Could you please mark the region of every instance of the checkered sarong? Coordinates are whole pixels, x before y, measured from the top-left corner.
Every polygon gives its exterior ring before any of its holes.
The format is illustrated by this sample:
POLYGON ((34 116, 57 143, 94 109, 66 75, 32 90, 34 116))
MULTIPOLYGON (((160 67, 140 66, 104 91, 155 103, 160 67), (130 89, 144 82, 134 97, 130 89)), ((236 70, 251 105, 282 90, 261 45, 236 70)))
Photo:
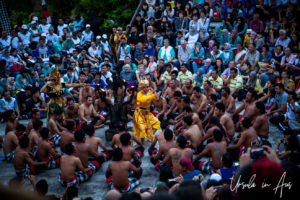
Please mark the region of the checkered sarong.
POLYGON ((49 142, 50 141, 54 144, 56 145, 54 146, 59 146, 60 145, 61 137, 59 134, 55 134, 49 138, 49 142))
POLYGON ((5 160, 8 162, 12 162, 13 158, 14 160, 14 155, 15 151, 12 151, 12 152, 5 154, 5 160))
POLYGON ((60 159, 58 158, 56 158, 51 154, 49 152, 48 156, 48 160, 46 161, 47 163, 47 169, 54 169, 59 167, 60 165, 60 159))
POLYGON ((121 188, 119 187, 115 187, 113 184, 113 178, 111 175, 107 180, 108 185, 111 190, 117 190, 121 193, 127 193, 131 191, 136 187, 139 185, 139 180, 133 177, 129 177, 128 180, 129 181, 127 185, 121 188))

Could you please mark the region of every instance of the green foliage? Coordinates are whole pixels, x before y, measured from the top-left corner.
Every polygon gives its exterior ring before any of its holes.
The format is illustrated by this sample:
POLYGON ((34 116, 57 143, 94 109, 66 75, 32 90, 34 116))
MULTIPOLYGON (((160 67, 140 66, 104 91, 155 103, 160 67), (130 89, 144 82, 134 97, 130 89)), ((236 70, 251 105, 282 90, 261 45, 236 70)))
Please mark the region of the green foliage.
MULTIPOLYGON (((120 0, 66 0, 68 1, 60 0, 48 0, 47 2, 51 15, 55 10, 59 16, 71 16, 80 15, 86 17, 88 17, 91 11, 95 11, 98 15, 100 17, 104 19, 104 23, 103 28, 107 30, 107 29, 112 27, 112 19, 115 23, 114 25, 125 27, 130 21, 133 14, 139 3, 139 0, 126 0, 128 1, 120 0)), ((29 16, 33 11, 34 4, 32 0, 6 0, 7 6, 9 11, 9 15, 13 24, 16 24, 17 19, 21 19, 23 23, 29 23, 29 16)), ((42 15, 40 11, 38 16, 42 15)))

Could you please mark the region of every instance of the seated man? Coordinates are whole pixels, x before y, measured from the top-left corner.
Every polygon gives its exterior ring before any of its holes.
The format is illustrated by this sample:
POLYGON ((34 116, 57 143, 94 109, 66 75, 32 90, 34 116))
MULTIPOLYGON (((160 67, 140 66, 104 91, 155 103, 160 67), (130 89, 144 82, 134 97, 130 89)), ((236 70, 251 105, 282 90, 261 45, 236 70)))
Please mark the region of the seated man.
MULTIPOLYGON (((153 152, 150 159, 153 165, 154 163, 155 167, 155 168, 158 172, 159 166, 162 160, 166 157, 168 153, 171 148, 176 148, 176 142, 175 142, 173 133, 170 129, 166 129, 163 133, 164 138, 163 139, 164 141, 161 145, 159 142, 159 150, 154 152, 153 150, 153 152)), ((169 165, 172 163, 167 163, 165 164, 169 165)))
POLYGON ((174 94, 174 99, 175 99, 172 104, 168 111, 163 115, 161 115, 160 121, 164 120, 170 123, 171 124, 175 124, 175 119, 183 110, 183 104, 182 93, 179 91, 175 91, 174 94))
POLYGON ((231 94, 230 96, 230 91, 229 87, 223 87, 221 90, 221 96, 222 94, 221 101, 225 106, 226 110, 229 114, 233 114, 233 113, 236 109, 235 104, 235 100, 232 96, 231 94))
POLYGON ((83 166, 86 168, 89 166, 92 167, 93 171, 94 172, 89 175, 91 176, 99 169, 101 165, 104 161, 103 155, 101 152, 100 154, 96 151, 93 149, 91 145, 85 142, 86 138, 85 137, 85 132, 82 130, 76 130, 74 134, 75 142, 73 143, 76 149, 76 151, 75 156, 79 157, 81 161, 83 166))
MULTIPOLYGON (((73 98, 68 98, 67 101, 67 105, 65 110, 66 112, 66 119, 69 120, 74 120, 78 119, 78 115, 79 105, 78 103, 74 103, 74 102, 73 98)), ((84 90, 83 88, 82 90, 84 90)))
MULTIPOLYGON (((164 91, 162 96, 166 99, 168 104, 171 105, 173 104, 175 100, 174 97, 175 92, 177 91, 181 92, 181 91, 180 87, 176 85, 176 80, 174 79, 172 79, 168 81, 168 86, 164 91)), ((165 84, 167 84, 166 82, 165 84)))
POLYGON ((103 121, 104 123, 104 117, 97 113, 94 107, 93 103, 93 99, 91 96, 87 96, 86 98, 86 102, 79 106, 79 119, 81 123, 91 124, 92 123, 95 127, 96 129, 104 126, 103 121))
MULTIPOLYGON (((201 90, 200 87, 194 87, 194 91, 192 96, 191 99, 192 102, 195 107, 198 108, 197 112, 199 113, 206 112, 207 110, 207 97, 205 95, 201 94, 201 90)), ((205 115, 203 114, 202 114, 203 116, 205 115)))
POLYGON ((61 156, 60 163, 60 165, 61 173, 59 177, 59 181, 64 187, 68 186, 77 185, 87 181, 90 177, 90 174, 93 174, 93 170, 92 167, 87 167, 85 168, 82 164, 80 159, 74 155, 76 150, 72 143, 70 143, 65 146, 66 155, 61 156), (76 171, 78 169, 81 171, 76 171))
POLYGON ((18 137, 22 135, 25 131, 25 126, 21 124, 19 124, 16 129, 15 131, 11 131, 6 134, 4 143, 3 147, 3 151, 6 161, 10 162, 13 160, 15 151, 19 143, 18 137))
POLYGON ((106 156, 106 160, 110 159, 111 156, 110 156, 112 149, 105 146, 101 138, 95 136, 95 129, 93 125, 91 124, 83 127, 84 130, 89 137, 85 139, 87 140, 84 142, 88 144, 92 147, 93 151, 98 152, 98 146, 99 146, 103 149, 102 154, 103 152, 106 156))
POLYGON ((191 108, 190 106, 185 106, 183 109, 182 115, 181 113, 178 117, 175 118, 177 123, 176 124, 173 129, 173 130, 177 130, 181 128, 182 128, 183 124, 183 123, 182 119, 187 116, 188 116, 192 117, 193 123, 193 125, 197 125, 201 132, 202 134, 203 132, 203 128, 202 123, 198 115, 199 114, 194 113, 191 108))
POLYGON ((126 131, 126 124, 122 122, 120 122, 117 128, 117 129, 119 133, 114 135, 112 139, 111 146, 114 149, 121 146, 120 136, 125 133, 129 133, 131 136, 131 144, 133 144, 132 141, 134 141, 140 146, 136 148, 136 151, 139 150, 143 153, 144 149, 143 145, 140 140, 138 140, 134 134, 130 131, 126 131))
POLYGON ((197 125, 193 125, 193 121, 192 117, 188 116, 187 116, 183 118, 183 126, 185 130, 183 133, 183 137, 184 135, 186 139, 187 138, 188 141, 190 141, 190 147, 196 152, 201 152, 201 148, 200 144, 202 136, 202 133, 197 125))
POLYGON ((138 173, 143 169, 134 167, 129 161, 125 161, 121 159, 123 159, 123 154, 122 149, 118 148, 117 148, 113 150, 112 162, 110 163, 109 164, 106 173, 107 183, 110 189, 114 189, 120 191, 121 193, 125 193, 129 192, 135 188, 139 183, 138 178, 130 176, 129 177, 129 172, 132 171, 136 173, 138 173))
POLYGON ((129 161, 136 167, 140 167, 141 163, 141 159, 140 161, 141 156, 138 152, 137 153, 133 147, 132 148, 131 141, 131 135, 129 133, 125 133, 120 136, 121 145, 120 148, 122 149, 123 155, 123 159, 121 159, 125 161, 129 161))
POLYGON ((73 120, 72 121, 68 120, 66 122, 66 128, 63 132, 62 130, 60 145, 61 150, 63 153, 67 153, 65 151, 65 145, 72 142, 75 142, 74 133, 73 133, 76 127, 75 128, 75 124, 73 120))
MULTIPOLYGON (((20 118, 20 112, 17 101, 15 98, 11 97, 10 92, 11 91, 5 90, 4 90, 2 94, 3 99, 0 99, 0 115, 3 115, 6 111, 11 110, 17 113, 17 118, 20 118)), ((8 119, 3 119, 6 120, 8 119)))
POLYGON ((37 120, 33 122, 33 128, 30 132, 28 136, 29 140, 30 140, 29 145, 29 151, 32 152, 33 152, 34 157, 37 149, 37 145, 40 137, 39 132, 42 128, 43 126, 43 122, 39 120, 37 120))
MULTIPOLYGON (((148 147, 148 152, 150 156, 154 154, 157 154, 158 150, 159 149, 155 148, 157 141, 158 143, 158 145, 161 146, 166 142, 164 135, 164 131, 168 128, 168 123, 164 121, 162 121, 161 124, 161 128, 162 132, 156 132, 154 136, 154 139, 151 144, 149 148, 148 147)), ((175 136, 173 136, 173 139, 175 139, 175 136)))
POLYGON ((8 132, 16 130, 16 128, 19 123, 16 116, 15 112, 12 110, 7 110, 4 114, 4 116, 7 120, 7 122, 5 130, 5 134, 9 133, 8 132))
POLYGON ((193 153, 191 149, 190 148, 186 148, 187 141, 185 137, 181 135, 177 138, 176 143, 176 147, 169 150, 167 155, 162 162, 163 165, 165 165, 171 161, 171 164, 173 168, 173 172, 174 176, 179 176, 181 171, 181 169, 180 160, 183 158, 189 158, 192 162, 193 158, 193 153))
POLYGON ((14 156, 13 164, 14 164, 15 171, 17 176, 21 177, 25 177, 27 175, 35 174, 35 170, 34 167, 44 165, 47 163, 45 162, 34 162, 32 158, 30 156, 27 149, 28 149, 29 143, 29 138, 26 136, 21 136, 19 140, 19 145, 16 150, 14 156))
POLYGON ((61 118, 62 112, 61 110, 55 110, 53 115, 50 118, 48 122, 47 126, 50 132, 50 136, 49 140, 55 145, 58 146, 60 145, 61 135, 61 131, 64 130, 65 130, 59 123, 59 119, 61 118))
POLYGON ((30 132, 33 127, 33 122, 37 120, 40 120, 40 113, 38 109, 33 109, 31 113, 31 118, 28 123, 27 125, 26 132, 29 133, 30 133, 30 132))
POLYGON ((251 125, 251 120, 248 118, 244 118, 242 121, 241 126, 240 124, 242 131, 240 137, 237 142, 236 144, 232 145, 227 147, 227 150, 236 149, 237 149, 239 148, 240 152, 240 156, 243 152, 244 154, 247 150, 249 146, 250 148, 253 141, 256 144, 260 144, 260 140, 261 141, 257 134, 255 130, 251 125))
POLYGON ((225 106, 224 104, 219 102, 219 103, 216 104, 215 109, 215 113, 214 111, 215 116, 219 118, 220 122, 224 127, 227 134, 228 140, 229 141, 231 141, 233 139, 235 132, 235 128, 234 123, 232 119, 229 115, 229 114, 225 112, 225 106))
POLYGON ((216 129, 221 131, 223 135, 223 140, 227 142, 227 135, 224 127, 220 122, 219 118, 218 118, 214 116, 209 118, 209 121, 206 127, 205 135, 201 138, 200 144, 204 144, 202 143, 207 140, 207 143, 210 143, 212 141, 213 137, 213 133, 216 129))
POLYGON ((222 156, 226 153, 226 149, 227 145, 225 141, 222 141, 223 135, 221 131, 219 130, 214 130, 213 135, 213 142, 206 145, 205 149, 195 158, 195 162, 193 164, 195 168, 200 170, 204 173, 213 174, 211 173, 216 173, 218 169, 222 167, 222 156), (211 161, 209 160, 203 161, 199 161, 204 155, 211 155, 211 161))
POLYGON ((260 102, 256 102, 255 104, 256 116, 253 122, 253 127, 256 131, 259 137, 260 137, 263 139, 268 139, 269 133, 269 121, 265 110, 265 106, 264 103, 260 102))
POLYGON ((48 141, 49 137, 49 132, 48 128, 43 127, 39 132, 41 137, 38 141, 37 147, 37 151, 36 156, 37 156, 37 160, 41 162, 46 162, 47 169, 51 169, 58 168, 60 164, 60 157, 61 155, 57 153, 57 152, 52 146, 50 142, 48 141))

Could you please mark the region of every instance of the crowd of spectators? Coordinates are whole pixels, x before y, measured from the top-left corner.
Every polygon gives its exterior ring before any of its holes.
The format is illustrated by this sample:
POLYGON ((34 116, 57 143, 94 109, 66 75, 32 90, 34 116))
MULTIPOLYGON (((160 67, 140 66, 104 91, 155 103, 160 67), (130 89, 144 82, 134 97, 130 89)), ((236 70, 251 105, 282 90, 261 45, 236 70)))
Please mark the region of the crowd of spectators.
MULTIPOLYGON (((99 161, 98 143, 106 153, 112 154, 113 165, 109 165, 108 170, 117 181, 114 166, 125 166, 124 159, 130 161, 126 156, 133 136, 120 128, 118 139, 112 140, 112 149, 107 149, 101 140, 92 139, 94 132, 87 127, 74 133, 75 129, 67 120, 79 119, 86 122, 90 126, 87 115, 104 119, 109 111, 99 93, 106 92, 106 101, 113 102, 123 93, 113 87, 116 76, 124 80, 123 90, 127 99, 133 95, 133 100, 127 107, 127 117, 131 121, 136 104, 136 91, 129 89, 138 86, 138 82, 148 78, 150 90, 162 92, 159 100, 153 103, 153 112, 161 122, 162 132, 155 135, 154 140, 148 150, 155 168, 159 173, 157 184, 152 188, 139 188, 134 192, 120 194, 125 190, 108 183, 110 188, 116 188, 107 193, 105 199, 253 199, 291 199, 292 195, 297 194, 300 158, 299 154, 300 110, 300 40, 299 19, 300 3, 296 0, 180 0, 176 1, 158 0, 146 0, 131 25, 124 27, 113 27, 109 33, 94 35, 92 25, 85 23, 84 17, 62 17, 55 21, 49 16, 39 17, 32 15, 29 23, 14 28, 9 32, 2 30, 0 42, 0 118, 2 123, 7 123, 4 138, 4 154, 9 162, 14 151, 20 162, 20 152, 28 148, 33 151, 36 146, 41 148, 40 141, 49 139, 53 133, 61 135, 61 151, 67 155, 50 150, 53 156, 61 159, 60 165, 70 156, 88 139, 98 147, 92 154, 100 165, 103 161, 99 161), (50 72, 58 67, 61 80, 64 84, 85 83, 85 86, 64 88, 63 92, 65 113, 57 111, 47 122, 47 130, 43 130, 40 118, 47 118, 49 96, 41 90, 50 78, 50 72), (280 192, 274 189, 283 176, 293 183, 292 187, 284 186, 280 198, 280 192), (281 134, 276 146, 272 146, 269 139, 274 134, 281 134), (251 182, 253 175, 256 187, 244 187, 238 184, 251 182), (26 129, 17 122, 23 119, 30 120, 26 129), (269 122, 276 126, 276 132, 269 132, 269 122), (93 107, 89 114, 85 113, 89 106, 93 107), (74 135, 74 139, 65 139, 74 135), (259 149, 263 152, 252 152, 259 149)), ((41 180, 36 185, 34 177, 29 176, 38 195, 45 196, 48 189, 47 181, 41 180)), ((49 169, 59 167, 59 162, 49 166, 49 162, 41 159, 26 158, 27 163, 37 166, 46 164, 49 169)), ((63 199, 72 199, 78 196, 78 189, 73 186, 66 189, 63 199)), ((91 167, 79 157, 82 165, 75 165, 83 172, 96 171, 100 166, 91 167)), ((131 158, 140 165, 140 158, 129 154, 131 158)), ((15 160, 14 165, 18 176, 19 165, 15 160)), ((59 195, 48 194, 48 198, 59 198, 59 195)), ((154 170, 151 165, 145 170, 154 170)), ((139 139, 133 138, 137 144, 139 139)))

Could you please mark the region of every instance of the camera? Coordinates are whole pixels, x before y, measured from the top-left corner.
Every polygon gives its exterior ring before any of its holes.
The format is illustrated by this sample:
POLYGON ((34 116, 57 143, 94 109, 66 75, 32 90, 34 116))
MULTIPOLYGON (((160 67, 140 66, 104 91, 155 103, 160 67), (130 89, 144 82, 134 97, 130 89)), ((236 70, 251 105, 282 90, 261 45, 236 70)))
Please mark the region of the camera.
POLYGON ((251 148, 250 157, 252 159, 257 160, 263 157, 265 157, 264 152, 265 149, 261 147, 257 148, 251 148))

